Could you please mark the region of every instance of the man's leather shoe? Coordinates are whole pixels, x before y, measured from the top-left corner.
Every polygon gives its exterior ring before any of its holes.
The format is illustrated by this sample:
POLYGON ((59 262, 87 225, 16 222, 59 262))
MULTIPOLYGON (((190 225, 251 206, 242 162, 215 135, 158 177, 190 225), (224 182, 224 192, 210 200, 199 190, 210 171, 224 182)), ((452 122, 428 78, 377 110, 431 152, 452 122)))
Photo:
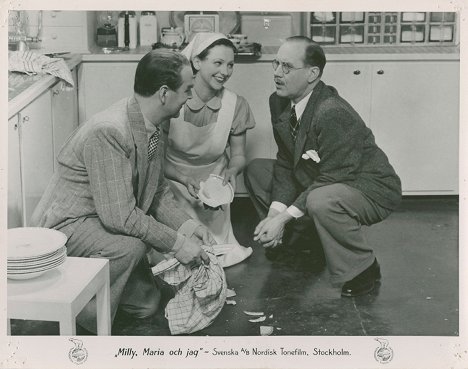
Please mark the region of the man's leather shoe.
POLYGON ((343 285, 341 293, 341 296, 348 297, 353 297, 366 294, 370 292, 375 288, 376 284, 381 278, 380 267, 376 259, 375 259, 372 265, 357 276, 343 285))

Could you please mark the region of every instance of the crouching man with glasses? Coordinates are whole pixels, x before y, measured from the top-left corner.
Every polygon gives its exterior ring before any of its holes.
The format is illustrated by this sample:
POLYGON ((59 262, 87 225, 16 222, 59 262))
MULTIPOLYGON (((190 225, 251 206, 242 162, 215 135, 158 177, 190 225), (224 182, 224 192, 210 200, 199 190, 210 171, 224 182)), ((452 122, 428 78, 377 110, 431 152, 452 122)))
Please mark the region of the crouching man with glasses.
POLYGON ((385 154, 376 144, 373 134, 350 104, 340 97, 336 89, 323 83, 321 78, 326 62, 322 48, 307 37, 295 36, 290 38, 281 46, 273 63, 276 92, 271 95, 269 101, 274 137, 278 148, 277 159, 255 159, 248 165, 245 175, 245 184, 261 220, 254 232, 254 239, 265 247, 267 258, 278 263, 285 263, 297 268, 296 259, 307 260, 309 254, 311 263, 326 264, 333 284, 341 286, 341 296, 352 297, 365 294, 373 291, 381 277, 380 268, 371 245, 366 241, 361 225, 372 225, 385 219, 398 205, 401 199, 401 182, 385 154))

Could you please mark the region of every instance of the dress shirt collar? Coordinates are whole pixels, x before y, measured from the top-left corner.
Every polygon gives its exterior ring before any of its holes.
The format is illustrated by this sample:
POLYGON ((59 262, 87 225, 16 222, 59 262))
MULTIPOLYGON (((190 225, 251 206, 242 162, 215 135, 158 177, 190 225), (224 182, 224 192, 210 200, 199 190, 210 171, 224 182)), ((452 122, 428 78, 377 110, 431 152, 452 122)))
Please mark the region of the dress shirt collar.
POLYGON ((220 90, 213 98, 206 102, 202 101, 200 97, 199 97, 196 92, 194 87, 192 90, 192 98, 188 100, 187 99, 186 105, 193 111, 198 111, 202 109, 205 105, 209 108, 214 111, 218 111, 221 107, 221 103, 222 91, 224 90, 220 90))
POLYGON ((313 91, 313 90, 310 92, 302 99, 297 103, 295 105, 291 100, 291 107, 294 106, 295 108, 297 120, 300 120, 305 109, 307 105, 309 99, 313 91))
POLYGON ((156 131, 156 126, 143 115, 144 119, 145 127, 146 127, 146 131, 148 139, 150 138, 152 134, 156 131))

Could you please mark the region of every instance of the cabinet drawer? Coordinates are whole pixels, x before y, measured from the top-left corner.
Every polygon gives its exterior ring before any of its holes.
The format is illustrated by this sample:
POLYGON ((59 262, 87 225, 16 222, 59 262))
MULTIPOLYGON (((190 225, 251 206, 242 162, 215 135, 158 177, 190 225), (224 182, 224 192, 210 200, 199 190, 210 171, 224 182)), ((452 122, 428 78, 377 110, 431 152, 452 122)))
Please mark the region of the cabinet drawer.
MULTIPOLYGON (((42 11, 42 25, 55 27, 56 26, 79 26, 81 27, 85 25, 85 12, 81 11, 55 11, 42 11)), ((39 11, 28 11, 29 23, 32 26, 38 26, 38 15, 39 11)))
POLYGON ((65 51, 76 52, 82 52, 86 49, 85 40, 85 36, 82 27, 44 27, 42 35, 41 49, 44 49, 50 52, 61 52, 65 51))

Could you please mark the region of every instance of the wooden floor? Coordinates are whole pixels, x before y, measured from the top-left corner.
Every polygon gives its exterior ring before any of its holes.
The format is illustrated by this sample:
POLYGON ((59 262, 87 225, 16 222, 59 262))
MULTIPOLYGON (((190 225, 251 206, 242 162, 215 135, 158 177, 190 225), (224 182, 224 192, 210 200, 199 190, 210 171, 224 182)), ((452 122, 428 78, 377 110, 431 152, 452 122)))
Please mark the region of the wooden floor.
MULTIPOLYGON (((374 246, 382 271, 382 282, 379 288, 371 294, 355 298, 340 298, 340 289, 330 286, 326 269, 308 268, 304 265, 299 269, 266 260, 263 248, 252 241, 252 233, 258 219, 248 198, 236 198, 232 208, 232 217, 236 236, 242 245, 254 247, 254 254, 244 262, 226 269, 228 287, 236 291, 236 305, 226 305, 212 325, 193 335, 228 336, 258 336, 260 323, 251 323, 243 311, 262 311, 268 319, 260 324, 274 326, 274 335, 342 335, 391 335, 457 336, 459 331, 458 234, 458 198, 445 198, 405 198, 399 209, 383 222, 366 229, 369 241, 374 246)), ((132 319, 119 312, 113 324, 113 335, 154 336, 170 334, 162 310, 153 317, 141 320, 132 319)), ((58 323, 13 320, 12 325, 12 335, 41 335, 58 334, 58 323)))

